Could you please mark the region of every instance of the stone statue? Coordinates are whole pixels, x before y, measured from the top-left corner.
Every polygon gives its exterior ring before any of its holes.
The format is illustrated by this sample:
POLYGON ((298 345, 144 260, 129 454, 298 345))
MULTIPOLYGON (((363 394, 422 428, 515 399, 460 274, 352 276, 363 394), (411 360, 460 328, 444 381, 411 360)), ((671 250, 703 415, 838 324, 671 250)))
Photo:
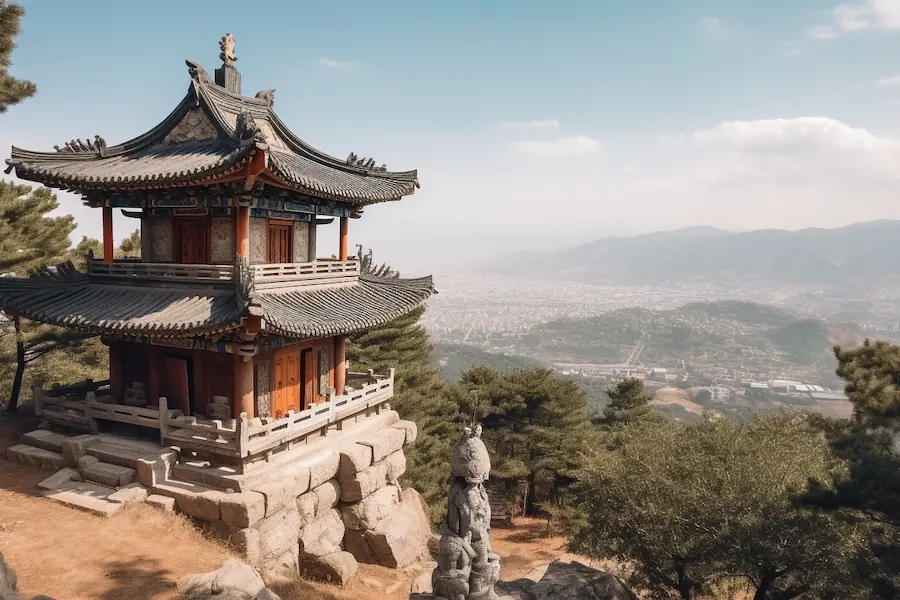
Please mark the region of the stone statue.
POLYGON ((489 538, 491 514, 487 493, 484 487, 490 473, 490 458, 481 437, 481 426, 477 424, 474 428, 466 427, 462 436, 453 449, 451 460, 451 468, 453 479, 449 493, 447 515, 440 528, 441 536, 437 566, 432 574, 433 592, 435 596, 449 600, 499 600, 494 587, 499 578, 499 556, 492 551, 489 538))

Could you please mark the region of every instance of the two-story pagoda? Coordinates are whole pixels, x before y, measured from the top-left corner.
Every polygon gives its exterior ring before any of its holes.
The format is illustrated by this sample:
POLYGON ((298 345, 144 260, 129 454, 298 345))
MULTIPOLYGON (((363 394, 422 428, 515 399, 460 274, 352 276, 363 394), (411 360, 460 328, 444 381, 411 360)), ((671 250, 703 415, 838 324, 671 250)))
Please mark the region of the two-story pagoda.
POLYGON ((155 408, 160 398, 184 415, 221 420, 241 416, 279 418, 343 397, 347 378, 344 344, 348 334, 384 323, 417 308, 434 292, 431 278, 412 279, 384 278, 361 272, 360 261, 348 254, 348 223, 368 205, 401 199, 418 188, 417 171, 394 172, 351 153, 346 160, 336 159, 312 147, 291 132, 274 112, 274 89, 244 97, 230 33, 220 42, 222 65, 212 78, 199 64, 187 61, 190 83, 187 95, 164 121, 146 133, 114 147, 98 136, 88 141, 75 140, 49 153, 14 148, 7 163, 19 178, 80 194, 86 205, 100 209, 103 226, 103 258, 89 257, 86 273, 64 265, 29 278, 0 278, 0 307, 9 313, 37 321, 98 334, 109 347, 110 375, 104 402, 155 408), (113 210, 140 221, 141 259, 114 259, 113 210), (337 218, 340 224, 335 259, 321 259, 316 228, 337 218))

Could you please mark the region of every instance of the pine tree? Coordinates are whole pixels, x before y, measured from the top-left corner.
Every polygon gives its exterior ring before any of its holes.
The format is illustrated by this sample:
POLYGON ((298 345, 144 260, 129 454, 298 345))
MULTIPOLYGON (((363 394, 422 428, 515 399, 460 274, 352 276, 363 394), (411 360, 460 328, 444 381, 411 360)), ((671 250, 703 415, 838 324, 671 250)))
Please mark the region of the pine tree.
POLYGON ((855 408, 852 419, 839 421, 822 420, 820 424, 828 439, 833 453, 846 462, 847 468, 824 481, 820 480, 804 499, 806 504, 829 510, 850 510, 862 521, 870 525, 868 554, 859 557, 860 572, 856 575, 870 584, 873 598, 900 598, 900 478, 900 454, 897 450, 897 441, 900 437, 900 347, 883 341, 865 341, 863 345, 850 349, 834 348, 838 364, 836 373, 846 381, 845 392, 855 408))
POLYGON ((25 10, 20 5, 0 0, 0 113, 6 112, 9 106, 15 105, 32 96, 36 93, 36 86, 31 82, 14 78, 9 74, 8 70, 11 64, 11 56, 15 46, 15 41, 20 32, 20 22, 25 10))
POLYGON ((606 430, 614 430, 642 420, 651 419, 659 420, 661 417, 650 404, 652 398, 645 393, 644 384, 642 380, 635 378, 628 378, 620 382, 606 393, 610 399, 602 414, 594 421, 597 425, 606 430))
MULTIPOLYGON (((75 228, 74 220, 72 216, 50 217, 50 213, 58 208, 57 199, 48 188, 33 188, 0 180, 0 266, 5 272, 26 276, 37 269, 62 262, 69 253, 69 235, 75 228)), ((89 336, 59 328, 31 323, 19 317, 13 317, 14 341, 11 348, 4 343, 5 352, 0 357, 0 362, 15 363, 8 399, 7 411, 16 412, 27 365, 40 359, 50 352, 80 345, 89 336)))
MULTIPOLYGON (((347 343, 346 355, 353 370, 373 370, 384 374, 395 367, 395 393, 392 404, 401 417, 416 422, 419 432, 417 441, 407 449, 407 480, 412 482, 428 504, 431 517, 436 520, 443 514, 446 500, 446 484, 450 472, 449 463, 452 444, 460 435, 461 419, 457 407, 446 395, 436 367, 430 360, 432 349, 426 330, 419 322, 426 308, 420 307, 394 321, 351 336, 347 343)), ((360 248, 363 272, 384 277, 396 277, 397 273, 384 265, 377 266, 372 261, 371 251, 364 256, 360 248)))
POLYGON ((141 238, 140 229, 137 229, 121 242, 118 254, 123 257, 140 257, 141 253, 141 238))
POLYGON ((539 507, 554 506, 573 481, 575 472, 581 465, 581 458, 584 448, 591 445, 594 434, 585 396, 576 383, 547 369, 522 370, 503 373, 484 367, 476 367, 464 373, 456 388, 457 402, 465 417, 481 423, 484 429, 483 437, 492 455, 492 480, 501 482, 507 494, 511 494, 521 480, 525 482, 524 513, 533 515, 539 507))
POLYGON ((628 445, 616 448, 598 446, 590 451, 572 495, 587 517, 566 533, 570 551, 629 565, 629 582, 648 598, 723 598, 714 591, 737 582, 757 600, 866 598, 850 573, 855 550, 865 543, 865 535, 839 515, 796 507, 795 496, 806 488, 809 478, 826 476, 836 465, 821 434, 796 415, 783 413, 754 417, 741 425, 724 420, 703 422, 693 425, 671 422, 639 421, 629 425, 628 445))

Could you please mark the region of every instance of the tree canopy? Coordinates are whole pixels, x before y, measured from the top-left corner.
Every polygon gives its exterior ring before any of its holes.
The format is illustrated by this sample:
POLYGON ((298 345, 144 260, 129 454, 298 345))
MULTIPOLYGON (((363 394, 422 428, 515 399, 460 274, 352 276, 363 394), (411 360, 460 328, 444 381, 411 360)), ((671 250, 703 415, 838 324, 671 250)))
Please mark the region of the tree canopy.
POLYGON ((21 19, 25 12, 21 5, 0 0, 0 113, 6 112, 9 107, 33 96, 36 92, 36 87, 34 83, 13 77, 9 73, 11 62, 12 53, 16 46, 15 42, 20 32, 20 25, 21 19))
POLYGON ((900 347, 881 341, 866 340, 863 345, 850 349, 834 348, 838 363, 837 372, 846 382, 845 392, 854 406, 854 416, 848 421, 821 420, 820 426, 827 436, 834 455, 846 462, 847 468, 824 478, 814 478, 813 485, 803 501, 808 505, 832 511, 848 510, 869 527, 869 548, 858 557, 856 576, 868 583, 874 598, 900 598, 900 479, 900 359, 900 347))
POLYGON ((492 457, 492 479, 503 483, 508 494, 522 481, 526 482, 525 513, 532 514, 543 505, 552 505, 574 480, 575 472, 581 464, 581 456, 594 434, 584 394, 575 382, 544 368, 512 371, 503 373, 484 367, 476 367, 464 373, 459 383, 449 390, 466 419, 482 423, 483 437, 492 457))
POLYGON ((580 474, 574 497, 584 509, 587 518, 570 531, 571 550, 594 557, 619 560, 632 566, 630 584, 654 596, 692 599, 734 583, 750 584, 757 600, 808 597, 855 597, 832 594, 845 576, 849 558, 860 541, 857 530, 830 513, 795 507, 793 498, 805 489, 810 473, 825 477, 836 467, 823 436, 795 414, 759 416, 744 424, 709 420, 695 425, 651 421, 634 424, 625 447, 601 447, 591 454, 580 474))

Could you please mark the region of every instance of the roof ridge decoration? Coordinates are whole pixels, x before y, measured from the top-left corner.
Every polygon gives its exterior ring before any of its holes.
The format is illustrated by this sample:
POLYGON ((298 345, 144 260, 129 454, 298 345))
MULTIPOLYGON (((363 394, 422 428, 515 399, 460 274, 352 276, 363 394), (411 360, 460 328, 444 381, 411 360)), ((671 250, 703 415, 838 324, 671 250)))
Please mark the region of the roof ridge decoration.
POLYGON ((57 145, 52 146, 58 153, 96 152, 102 157, 103 151, 107 146, 107 142, 99 135, 95 135, 93 140, 86 138, 86 143, 79 139, 75 139, 65 143, 63 148, 57 145))
POLYGON ((194 99, 194 106, 200 106, 201 98, 201 86, 208 85, 212 85, 213 81, 208 72, 200 64, 188 59, 184 61, 188 67, 188 71, 192 81, 191 85, 191 89, 194 99))
POLYGON ((224 66, 231 66, 239 59, 235 53, 235 41, 233 35, 230 33, 226 33, 220 40, 219 44, 220 50, 220 54, 219 56, 222 61, 224 66))
POLYGON ((274 107, 275 97, 275 88, 271 89, 263 90, 256 93, 254 97, 257 99, 260 99, 266 101, 269 107, 274 107))
POLYGON ((259 145, 267 144, 267 138, 265 134, 259 126, 251 113, 247 110, 242 110, 237 116, 235 130, 235 135, 239 138, 242 143, 252 141, 259 145))
POLYGON ((347 158, 345 162, 349 165, 357 167, 374 172, 387 172, 386 164, 382 164, 380 167, 376 167, 376 162, 374 158, 359 157, 352 151, 347 158))

